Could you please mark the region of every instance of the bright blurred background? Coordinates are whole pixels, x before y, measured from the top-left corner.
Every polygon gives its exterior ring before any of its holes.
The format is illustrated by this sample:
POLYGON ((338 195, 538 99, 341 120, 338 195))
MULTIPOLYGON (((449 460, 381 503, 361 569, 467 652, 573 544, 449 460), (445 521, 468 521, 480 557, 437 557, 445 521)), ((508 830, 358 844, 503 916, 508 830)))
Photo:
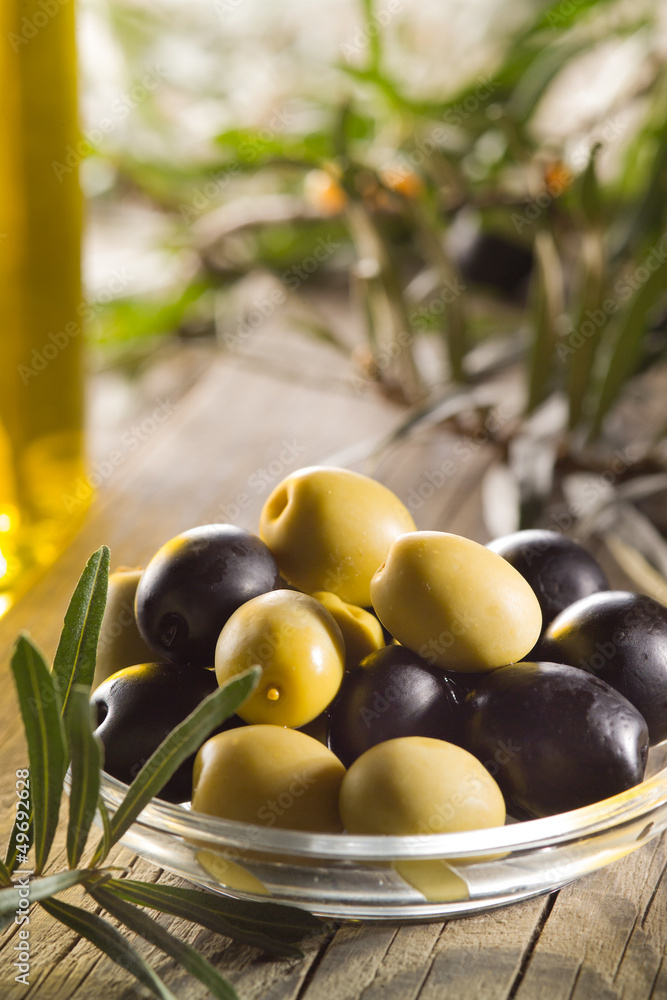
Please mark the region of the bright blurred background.
MULTIPOLYGON (((532 407, 567 382, 567 356, 553 358, 553 346, 600 305, 619 278, 636 269, 663 233, 665 220, 667 7, 665 3, 573 0, 543 3, 327 0, 276 5, 266 0, 81 0, 79 25, 84 142, 75 153, 89 205, 84 279, 96 313, 88 332, 95 367, 138 365, 168 338, 204 338, 240 355, 271 351, 255 314, 272 295, 271 327, 324 340, 353 363, 343 377, 360 377, 411 403, 476 369, 469 350, 487 339, 521 335, 529 346, 540 323, 548 357, 528 374, 532 407), (598 292, 580 278, 606 274, 598 292), (319 249, 315 271, 297 270, 319 249), (547 300, 547 317, 539 316, 540 283, 547 300), (394 347, 405 328, 410 343, 394 347)), ((600 426, 622 386, 637 369, 663 355, 660 288, 643 303, 645 321, 603 392, 605 371, 618 336, 619 314, 606 315, 577 359, 581 383, 570 397, 571 426, 600 426)))
MULTIPOLYGON (((89 470, 115 450, 124 430, 163 399, 177 399, 198 380, 213 355, 282 378, 353 394, 383 394, 409 426, 424 419, 466 438, 483 429, 493 400, 503 400, 505 419, 491 443, 497 454, 490 506, 513 508, 495 526, 543 524, 546 511, 579 495, 591 475, 600 480, 621 453, 623 468, 607 484, 615 501, 631 494, 649 520, 627 538, 657 572, 667 575, 667 337, 667 0, 473 0, 295 0, 281 4, 257 0, 77 0, 81 135, 50 166, 64 189, 78 170, 86 201, 84 268, 86 362, 89 375, 87 438, 89 470)), ((26 509, 42 503, 44 457, 29 470, 26 509)), ((48 28, 18 51, 33 60, 50 35, 48 28)), ((34 386, 54 381, 53 402, 59 393, 57 363, 34 386)), ((52 490, 62 517, 62 484, 52 490)), ((83 473, 77 464, 67 480, 78 482, 83 473)), ((54 511, 23 516, 24 525, 54 511)))

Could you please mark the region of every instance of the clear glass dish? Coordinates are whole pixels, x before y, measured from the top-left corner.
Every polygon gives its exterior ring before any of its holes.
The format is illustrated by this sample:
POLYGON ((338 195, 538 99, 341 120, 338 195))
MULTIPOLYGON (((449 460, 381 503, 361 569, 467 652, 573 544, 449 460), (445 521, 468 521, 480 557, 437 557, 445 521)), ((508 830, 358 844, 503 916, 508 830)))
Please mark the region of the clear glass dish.
MULTIPOLYGON (((239 823, 192 812, 186 807, 153 800, 123 838, 123 844, 147 860, 201 886, 247 898, 266 898, 303 907, 316 914, 342 919, 408 921, 454 917, 486 910, 550 891, 625 856, 667 829, 667 743, 651 750, 648 778, 635 788, 595 804, 556 816, 472 832, 404 837, 309 834, 239 823)), ((102 794, 108 810, 117 808, 127 787, 103 774, 102 794)))

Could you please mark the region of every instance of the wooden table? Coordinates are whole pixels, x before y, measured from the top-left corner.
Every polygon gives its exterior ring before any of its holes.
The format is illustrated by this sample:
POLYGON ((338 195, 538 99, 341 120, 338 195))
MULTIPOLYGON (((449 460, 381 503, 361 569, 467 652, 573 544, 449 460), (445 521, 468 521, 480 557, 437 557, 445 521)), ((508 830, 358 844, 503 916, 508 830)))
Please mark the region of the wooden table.
MULTIPOLYGON (((307 943, 302 961, 272 961, 257 952, 178 921, 164 920, 205 953, 234 983, 242 1000, 463 1000, 613 1000, 646 1000, 667 997, 667 967, 663 967, 667 933, 667 887, 663 878, 667 847, 664 838, 657 838, 627 858, 556 893, 479 916, 446 922, 397 926, 349 924, 307 943)), ((261 489, 263 470, 283 465, 282 474, 368 440, 380 439, 401 416, 398 410, 373 394, 354 392, 337 378, 322 382, 263 371, 239 359, 206 357, 204 365, 195 365, 188 391, 170 395, 171 411, 163 423, 137 421, 141 446, 130 448, 101 488, 83 530, 55 567, 0 621, 0 660, 4 694, 0 707, 0 813, 5 831, 14 806, 14 770, 28 764, 7 663, 16 632, 25 628, 52 655, 68 598, 87 556, 103 542, 111 547, 113 564, 142 564, 163 541, 180 530, 221 517, 222 508, 239 507, 238 523, 252 527, 270 484, 261 489)), ((144 995, 143 990, 119 968, 34 908, 31 920, 31 986, 14 983, 14 934, 10 929, 0 941, 0 996, 5 1000, 88 1000, 92 997, 117 1000, 144 995)), ((451 486, 438 492, 438 525, 478 537, 476 493, 489 456, 483 447, 463 464, 451 486)), ((207 990, 164 956, 139 943, 179 999, 194 1000, 207 996, 207 990)), ((113 857, 139 877, 170 882, 171 878, 119 848, 113 857)), ((54 865, 65 866, 63 838, 52 854, 54 865)))

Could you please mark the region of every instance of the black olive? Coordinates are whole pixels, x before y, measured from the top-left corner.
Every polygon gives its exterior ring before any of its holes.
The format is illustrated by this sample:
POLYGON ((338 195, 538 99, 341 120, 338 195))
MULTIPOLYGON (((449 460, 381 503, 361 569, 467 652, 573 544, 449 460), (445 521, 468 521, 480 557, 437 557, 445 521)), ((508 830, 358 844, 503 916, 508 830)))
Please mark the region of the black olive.
POLYGON ((591 594, 608 589, 608 582, 602 570, 596 561, 581 545, 557 532, 538 529, 531 529, 516 532, 493 540, 486 546, 507 560, 528 582, 537 596, 542 611, 544 628, 566 607, 578 600, 591 594))
POLYGON ((373 652, 356 667, 346 671, 340 690, 329 710, 328 746, 347 767, 370 747, 387 740, 407 736, 420 736, 443 739, 454 743, 458 741, 459 719, 462 709, 453 686, 442 669, 428 664, 416 654, 402 646, 392 645, 373 652))
POLYGON ((466 281, 491 287, 510 298, 521 298, 525 293, 526 286, 533 266, 533 255, 530 249, 514 241, 508 239, 502 234, 489 231, 478 233, 472 243, 458 256, 458 265, 462 275, 466 281))
POLYGON ((547 630, 541 643, 541 648, 549 658, 567 663, 600 677, 627 698, 645 716, 652 746, 667 737, 667 608, 647 595, 621 591, 607 591, 578 600, 556 617, 547 630))
MULTIPOLYGON (((104 771, 129 785, 166 736, 195 709, 202 700, 219 688, 214 672, 201 668, 186 667, 169 663, 147 663, 126 668, 111 676, 96 689, 91 698, 97 721, 96 735, 102 740, 105 756, 104 771)), ((192 790, 192 771, 195 757, 194 753, 180 767, 159 793, 159 797, 174 802, 189 801, 192 790)), ((245 724, 238 717, 232 716, 216 732, 245 724)))
POLYGON ((543 662, 521 663, 502 667, 486 675, 468 697, 469 707, 463 745, 486 765, 503 792, 509 813, 519 819, 547 816, 591 804, 632 787, 643 780, 648 748, 647 727, 642 715, 620 694, 599 678, 567 665, 543 662))
POLYGON ((158 657, 177 663, 213 666, 216 642, 223 626, 234 611, 251 598, 273 590, 279 585, 278 567, 269 549, 257 536, 246 530, 227 524, 211 524, 192 529, 172 539, 159 549, 147 565, 138 584, 135 603, 137 625, 144 640, 158 657))

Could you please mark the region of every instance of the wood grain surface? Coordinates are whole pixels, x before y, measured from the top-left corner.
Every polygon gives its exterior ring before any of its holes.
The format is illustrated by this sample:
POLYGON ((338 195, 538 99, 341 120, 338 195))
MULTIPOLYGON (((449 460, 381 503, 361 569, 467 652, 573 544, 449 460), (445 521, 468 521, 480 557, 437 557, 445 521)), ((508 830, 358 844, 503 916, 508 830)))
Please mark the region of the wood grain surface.
MULTIPOLYGON (((303 960, 278 961, 178 920, 159 918, 209 957, 235 985, 242 1000, 568 1000, 656 1000, 667 997, 667 968, 663 968, 667 934, 667 891, 663 877, 667 848, 663 838, 654 840, 630 856, 555 893, 481 915, 453 921, 396 926, 349 923, 305 943, 303 960)), ((355 393, 340 380, 328 386, 251 367, 234 358, 207 357, 189 373, 187 389, 176 380, 168 395, 169 415, 129 448, 102 486, 81 532, 59 561, 0 622, 0 665, 3 695, 0 701, 0 827, 7 833, 14 805, 14 772, 28 764, 7 664, 16 633, 27 629, 50 656, 53 652, 69 597, 87 556, 103 542, 111 547, 113 565, 140 565, 171 535, 199 523, 226 519, 224 512, 238 506, 237 522, 252 528, 270 486, 263 470, 282 468, 281 474, 384 436, 400 418, 400 411, 375 395, 355 393)), ((147 995, 124 971, 33 907, 31 914, 31 973, 29 987, 14 983, 15 927, 0 937, 0 997, 4 1000, 91 1000, 126 1000, 147 995)), ((482 537, 479 491, 493 453, 483 444, 461 460, 451 481, 416 512, 418 523, 482 537)), ((203 1000, 208 991, 169 959, 139 941, 138 946, 181 1000, 203 1000)), ((383 474, 399 492, 426 456, 402 454, 383 474)), ((168 882, 175 880, 120 848, 112 860, 131 869, 132 876, 168 882)), ((164 396, 149 396, 135 420, 146 419, 164 396)), ((66 863, 62 836, 52 855, 54 869, 66 863)), ((68 898, 80 902, 79 890, 71 890, 68 898)))

